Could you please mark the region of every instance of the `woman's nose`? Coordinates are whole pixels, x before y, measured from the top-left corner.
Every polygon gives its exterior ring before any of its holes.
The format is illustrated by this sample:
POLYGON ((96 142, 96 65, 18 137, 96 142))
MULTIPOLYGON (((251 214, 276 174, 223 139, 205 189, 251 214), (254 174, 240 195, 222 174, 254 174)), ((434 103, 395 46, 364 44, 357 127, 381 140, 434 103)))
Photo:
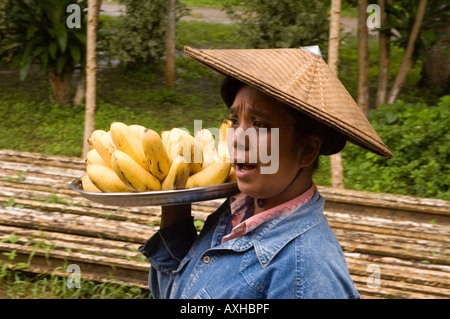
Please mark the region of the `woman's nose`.
POLYGON ((249 148, 249 135, 245 133, 247 132, 241 127, 239 127, 235 129, 233 137, 233 146, 236 150, 243 151, 247 151, 249 148))

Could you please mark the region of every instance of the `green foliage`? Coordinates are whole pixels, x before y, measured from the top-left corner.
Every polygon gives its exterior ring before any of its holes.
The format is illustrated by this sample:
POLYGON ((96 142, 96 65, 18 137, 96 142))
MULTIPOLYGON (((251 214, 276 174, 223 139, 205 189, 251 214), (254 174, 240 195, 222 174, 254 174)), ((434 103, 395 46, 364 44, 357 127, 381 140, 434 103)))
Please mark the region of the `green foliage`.
MULTIPOLYGON (((111 59, 119 59, 125 66, 133 68, 148 64, 155 64, 164 56, 165 52, 167 13, 167 0, 120 0, 121 3, 126 5, 126 14, 121 19, 116 30, 112 33, 104 40, 108 48, 111 59)), ((177 19, 186 14, 187 10, 185 5, 177 3, 177 19)))
MULTIPOLYGON (((82 28, 67 28, 66 21, 69 15, 66 11, 67 7, 75 1, 72 0, 0 0, 0 61, 11 62, 13 66, 19 68, 21 79, 26 77, 33 63, 39 63, 43 69, 54 68, 57 74, 62 74, 84 60, 86 39, 85 19, 81 19, 82 28)), ((86 0, 76 2, 82 10, 86 7, 86 0)))
POLYGON ((241 37, 249 47, 260 48, 295 47, 314 45, 319 45, 323 54, 327 53, 329 22, 329 1, 291 0, 278 1, 268 0, 256 0, 254 1, 244 1, 239 3, 241 7, 237 8, 232 3, 236 1, 225 3, 224 7, 228 14, 239 22, 239 33, 241 37))
MULTIPOLYGON (((428 0, 426 9, 421 26, 418 37, 415 43, 415 47, 413 57, 415 60, 425 53, 425 49, 432 47, 441 37, 446 35, 445 30, 437 31, 448 25, 450 17, 450 4, 448 0, 428 0)), ((419 4, 418 0, 403 0, 399 1, 393 1, 391 5, 387 2, 386 8, 388 23, 388 27, 396 30, 396 33, 390 33, 394 38, 394 43, 402 48, 406 48, 408 41, 416 16, 419 4)))
POLYGON ((392 105, 385 105, 378 111, 372 110, 369 119, 377 132, 394 154, 394 159, 388 160, 350 144, 346 148, 343 154, 345 174, 345 183, 347 188, 380 192, 406 194, 414 196, 439 198, 450 200, 450 131, 450 96, 443 96, 436 106, 430 106, 420 103, 415 104, 399 101, 392 105))
MULTIPOLYGON (((6 263, 0 265, 0 295, 2 299, 13 298, 42 299, 151 299, 150 291, 141 288, 117 284, 109 282, 99 283, 80 278, 80 288, 68 288, 67 283, 67 278, 53 274, 49 275, 38 275, 22 272, 17 269, 26 268, 26 265, 19 268, 19 262, 14 270, 8 268, 6 263)), ((8 253, 13 260, 15 255, 8 253)), ((61 271, 62 266, 55 269, 61 271)))

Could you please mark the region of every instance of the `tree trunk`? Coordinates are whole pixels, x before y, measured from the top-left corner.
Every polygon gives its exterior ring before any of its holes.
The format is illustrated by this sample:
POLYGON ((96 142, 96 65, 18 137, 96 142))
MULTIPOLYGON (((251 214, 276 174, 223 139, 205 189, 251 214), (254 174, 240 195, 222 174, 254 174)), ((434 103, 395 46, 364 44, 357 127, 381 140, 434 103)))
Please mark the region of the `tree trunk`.
POLYGON ((48 79, 52 89, 53 95, 56 101, 60 105, 64 105, 70 103, 71 99, 71 86, 72 70, 68 69, 64 70, 61 74, 57 74, 55 67, 48 67, 48 79))
MULTIPOLYGON (((379 107, 387 102, 388 80, 388 74, 390 59, 389 60, 390 52, 390 30, 386 29, 386 30, 379 31, 379 63, 378 86, 376 104, 376 109, 379 109, 379 107)), ((385 5, 385 0, 378 0, 377 2, 380 7, 381 19, 381 26, 386 28, 387 22, 387 17, 385 5)))
POLYGON ((418 36, 422 22, 424 14, 426 10, 427 0, 420 0, 414 23, 410 34, 405 52, 398 72, 393 85, 389 94, 388 101, 391 104, 395 102, 397 98, 407 76, 412 66, 412 57, 416 40, 418 36))
POLYGON ((369 111, 369 61, 368 38, 367 17, 367 12, 368 0, 358 0, 358 59, 359 70, 358 77, 358 84, 357 103, 365 115, 367 116, 369 111))
POLYGON ((175 74, 175 46, 176 24, 176 0, 167 0, 167 16, 166 51, 166 68, 165 73, 166 87, 171 90, 174 88, 175 74))
POLYGON ((96 54, 96 33, 98 21, 98 14, 101 2, 100 0, 89 0, 88 3, 87 37, 86 54, 86 101, 85 120, 83 150, 83 157, 84 159, 90 148, 88 140, 95 128, 96 91, 96 73, 97 69, 96 54))
MULTIPOLYGON (((329 37, 328 60, 328 64, 332 70, 337 76, 338 72, 338 67, 339 45, 340 22, 341 0, 332 0, 331 5, 330 24, 329 37)), ((331 179, 332 187, 337 188, 344 188, 344 179, 341 153, 330 155, 331 171, 331 179)))

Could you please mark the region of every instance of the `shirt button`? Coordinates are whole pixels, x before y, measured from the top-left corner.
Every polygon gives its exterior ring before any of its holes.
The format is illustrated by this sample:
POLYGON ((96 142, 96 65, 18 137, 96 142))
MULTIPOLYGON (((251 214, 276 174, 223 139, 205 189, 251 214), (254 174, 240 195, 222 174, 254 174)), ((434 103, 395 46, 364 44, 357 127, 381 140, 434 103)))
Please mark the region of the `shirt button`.
POLYGON ((203 262, 206 264, 208 264, 211 260, 210 256, 206 255, 208 256, 204 256, 203 258, 203 262))

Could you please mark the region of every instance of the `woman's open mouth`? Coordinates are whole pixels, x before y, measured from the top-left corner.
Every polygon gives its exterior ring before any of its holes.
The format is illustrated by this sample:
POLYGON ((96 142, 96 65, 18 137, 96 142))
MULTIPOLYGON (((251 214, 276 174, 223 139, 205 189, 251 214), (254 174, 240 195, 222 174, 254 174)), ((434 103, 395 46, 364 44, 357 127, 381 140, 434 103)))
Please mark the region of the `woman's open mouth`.
POLYGON ((236 163, 235 166, 235 172, 236 176, 238 179, 242 179, 250 177, 252 174, 256 173, 256 168, 257 168, 256 164, 240 163, 236 163))

